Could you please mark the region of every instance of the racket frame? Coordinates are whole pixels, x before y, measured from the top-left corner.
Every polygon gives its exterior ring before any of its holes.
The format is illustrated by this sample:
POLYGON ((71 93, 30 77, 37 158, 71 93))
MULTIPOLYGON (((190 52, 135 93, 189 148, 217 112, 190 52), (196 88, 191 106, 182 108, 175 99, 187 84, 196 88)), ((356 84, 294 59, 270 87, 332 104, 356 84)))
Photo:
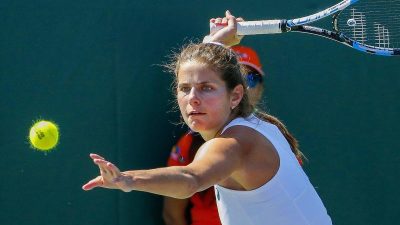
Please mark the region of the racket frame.
MULTIPOLYGON (((385 48, 372 46, 358 42, 348 37, 341 33, 337 26, 337 18, 344 9, 360 0, 344 0, 320 12, 307 16, 299 18, 286 20, 286 19, 252 21, 238 22, 237 35, 273 34, 291 32, 297 32, 311 34, 327 38, 336 41, 360 51, 367 53, 384 56, 400 56, 400 48, 385 48), (327 17, 328 16, 332 16, 333 22, 333 31, 325 29, 307 25, 327 17)), ((224 26, 217 26, 210 22, 210 31, 213 32, 216 30, 220 29, 224 26)))

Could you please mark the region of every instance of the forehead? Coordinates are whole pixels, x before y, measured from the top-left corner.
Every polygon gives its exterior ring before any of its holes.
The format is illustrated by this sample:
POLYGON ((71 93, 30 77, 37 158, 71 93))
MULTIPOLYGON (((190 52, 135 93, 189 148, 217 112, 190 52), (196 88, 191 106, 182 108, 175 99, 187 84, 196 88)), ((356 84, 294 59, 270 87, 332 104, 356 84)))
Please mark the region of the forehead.
POLYGON ((188 61, 186 62, 181 64, 178 71, 178 81, 179 83, 184 82, 195 81, 199 82, 212 81, 217 81, 217 80, 221 81, 220 74, 214 70, 208 65, 207 64, 195 61, 188 61))

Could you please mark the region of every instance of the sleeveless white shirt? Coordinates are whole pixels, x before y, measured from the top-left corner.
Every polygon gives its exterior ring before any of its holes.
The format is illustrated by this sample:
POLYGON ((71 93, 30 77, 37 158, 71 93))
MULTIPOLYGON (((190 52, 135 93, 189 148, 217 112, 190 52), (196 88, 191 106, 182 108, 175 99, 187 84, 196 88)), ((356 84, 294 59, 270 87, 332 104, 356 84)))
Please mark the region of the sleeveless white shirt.
POLYGON ((223 129, 222 133, 230 127, 239 125, 249 127, 257 131, 267 138, 275 148, 279 156, 280 162, 279 169, 273 178, 262 186, 256 189, 249 191, 240 191, 228 189, 218 185, 214 185, 218 209, 221 221, 223 225, 332 225, 332 222, 320 198, 299 164, 288 143, 283 135, 275 125, 263 121, 252 115, 247 118, 237 118, 232 121, 223 129))

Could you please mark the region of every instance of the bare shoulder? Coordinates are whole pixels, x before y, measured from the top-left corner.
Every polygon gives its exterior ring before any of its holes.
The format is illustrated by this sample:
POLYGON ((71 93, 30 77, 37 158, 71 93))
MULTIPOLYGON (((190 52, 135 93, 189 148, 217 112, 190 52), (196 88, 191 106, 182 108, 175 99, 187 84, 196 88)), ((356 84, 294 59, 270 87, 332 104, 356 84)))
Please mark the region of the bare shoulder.
POLYGON ((233 139, 236 143, 241 151, 241 157, 247 158, 254 161, 254 158, 261 159, 265 159, 265 158, 277 160, 277 152, 275 148, 268 138, 259 132, 252 128, 240 125, 236 125, 238 126, 233 126, 229 128, 225 131, 221 137, 226 137, 229 139, 233 139))
POLYGON ((240 145, 246 149, 248 150, 251 149, 250 146, 270 144, 269 140, 259 132, 249 127, 240 125, 236 125, 238 126, 233 126, 227 129, 221 136, 222 137, 233 139, 240 145))
POLYGON ((240 125, 236 125, 226 129, 222 135, 221 133, 221 137, 230 137, 234 138, 238 140, 245 138, 245 139, 257 133, 259 134, 260 133, 251 128, 246 126, 240 125))
POLYGON ((215 154, 236 154, 240 152, 241 146, 239 139, 238 139, 234 136, 225 135, 223 136, 217 137, 210 140, 204 143, 199 149, 197 153, 196 158, 200 157, 204 154, 208 153, 215 154))
POLYGON ((224 187, 236 190, 250 190, 259 187, 269 181, 276 173, 279 167, 279 157, 274 147, 269 140, 256 130, 245 126, 231 126, 220 136, 204 143, 197 153, 195 160, 197 166, 201 165, 201 169, 205 171, 204 174, 213 174, 209 177, 213 177, 215 182, 224 187))
POLYGON ((222 134, 218 137, 212 139, 204 143, 198 151, 198 155, 204 154, 206 152, 210 152, 228 154, 232 154, 237 155, 241 157, 245 154, 247 154, 253 150, 255 146, 267 142, 268 146, 269 141, 261 134, 255 130, 245 126, 239 126, 233 126, 229 128, 222 134))
POLYGON ((269 181, 277 173, 279 166, 279 156, 273 144, 263 135, 259 132, 249 127, 239 125, 237 126, 233 126, 227 129, 222 136, 226 136, 236 140, 237 144, 239 145, 241 162, 242 163, 240 168, 232 174, 231 179, 225 181, 220 185, 236 189, 241 188, 239 189, 251 190, 259 187, 269 181))

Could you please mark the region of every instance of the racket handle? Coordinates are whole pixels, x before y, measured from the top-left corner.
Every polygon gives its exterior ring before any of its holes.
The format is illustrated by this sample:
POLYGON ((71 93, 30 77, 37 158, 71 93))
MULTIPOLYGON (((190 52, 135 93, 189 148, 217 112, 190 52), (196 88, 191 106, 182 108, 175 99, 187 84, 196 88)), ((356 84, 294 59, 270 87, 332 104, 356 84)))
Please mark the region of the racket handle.
MULTIPOLYGON (((284 32, 282 28, 286 24, 286 20, 261 20, 259 21, 250 21, 238 22, 237 31, 237 35, 247 35, 266 34, 273 34, 280 33, 284 32)), ((214 23, 210 23, 210 32, 212 33, 217 31, 223 28, 225 26, 221 25, 215 25, 214 23)))

